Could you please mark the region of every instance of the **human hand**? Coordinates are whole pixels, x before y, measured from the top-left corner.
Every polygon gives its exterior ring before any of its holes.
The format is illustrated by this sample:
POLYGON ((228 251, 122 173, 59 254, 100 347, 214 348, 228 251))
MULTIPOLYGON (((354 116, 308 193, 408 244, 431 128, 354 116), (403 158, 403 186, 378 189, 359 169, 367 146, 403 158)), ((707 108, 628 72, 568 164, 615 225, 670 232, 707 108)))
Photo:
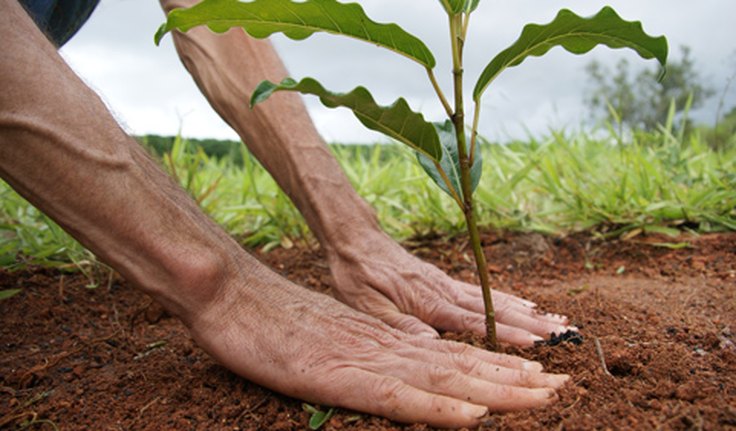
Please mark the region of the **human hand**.
POLYGON ((466 427, 478 425, 489 411, 502 412, 546 406, 557 399, 555 390, 568 381, 568 376, 542 373, 540 364, 516 357, 489 352, 463 344, 413 335, 397 330, 374 318, 352 309, 328 296, 312 292, 294 285, 267 271, 251 272, 249 287, 227 282, 216 299, 193 318, 185 319, 196 341, 221 364, 252 381, 284 394, 315 403, 341 407, 386 417, 397 421, 426 423, 439 427, 466 427))
MULTIPOLYGON (((391 326, 409 333, 437 337, 437 329, 459 332, 470 331, 485 335, 485 318, 482 295, 478 286, 454 280, 436 267, 413 256, 381 231, 370 235, 361 235, 361 242, 341 247, 329 255, 329 263, 335 283, 333 290, 336 297, 346 304, 382 320, 391 326)), ((560 334, 574 328, 567 326, 568 320, 563 316, 539 313, 532 302, 501 292, 493 291, 493 298, 496 315, 497 335, 500 341, 519 346, 528 346, 553 334, 560 334)))

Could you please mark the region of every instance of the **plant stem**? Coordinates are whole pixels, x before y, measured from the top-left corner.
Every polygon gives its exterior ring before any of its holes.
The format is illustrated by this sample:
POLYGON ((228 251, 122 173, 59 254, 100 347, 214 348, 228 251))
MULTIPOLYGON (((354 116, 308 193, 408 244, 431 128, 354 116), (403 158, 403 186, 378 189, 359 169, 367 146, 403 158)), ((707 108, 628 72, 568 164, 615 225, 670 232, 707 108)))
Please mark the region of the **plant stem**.
POLYGON ((443 106, 449 118, 451 118, 453 114, 452 108, 447 100, 438 83, 432 69, 427 68, 427 72, 431 83, 443 106))
POLYGON ((440 163, 435 161, 435 166, 452 197, 461 209, 464 205, 464 200, 458 195, 452 183, 446 173, 441 166, 440 163))
POLYGON ((479 276, 484 303, 486 319, 486 344, 489 350, 496 350, 497 346, 496 328, 495 321, 495 311, 492 298, 490 286, 486 259, 483 251, 474 213, 472 206, 465 212, 466 221, 476 263, 477 271, 479 276))
POLYGON ((477 226, 472 196, 473 192, 470 171, 470 159, 467 152, 466 137, 464 119, 463 78, 462 56, 466 27, 464 27, 462 14, 450 17, 453 57, 453 70, 455 101, 455 111, 451 118, 455 127, 457 141, 463 199, 462 209, 465 217, 476 263, 477 271, 480 279, 486 318, 486 344, 489 349, 495 350, 497 345, 495 325, 495 314, 490 289, 486 259, 483 251, 477 226))

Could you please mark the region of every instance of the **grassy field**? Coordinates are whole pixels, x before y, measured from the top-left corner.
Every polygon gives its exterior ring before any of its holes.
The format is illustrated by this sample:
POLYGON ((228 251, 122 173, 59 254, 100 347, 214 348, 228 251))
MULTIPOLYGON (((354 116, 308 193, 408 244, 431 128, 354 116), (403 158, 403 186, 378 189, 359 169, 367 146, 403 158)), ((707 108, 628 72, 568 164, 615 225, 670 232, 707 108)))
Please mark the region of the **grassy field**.
MULTIPOLYGON (((503 145, 483 143, 484 173, 477 195, 480 225, 513 230, 536 231, 552 234, 589 230, 608 237, 654 232, 675 235, 681 231, 707 232, 736 229, 736 144, 714 152, 697 134, 688 137, 672 132, 671 126, 654 133, 638 133, 623 139, 608 131, 600 136, 553 134, 547 138, 503 145)), ((309 231, 300 215, 259 164, 242 149, 238 155, 208 156, 201 147, 178 138, 161 156, 161 163, 218 223, 249 246, 272 247, 310 238, 309 231)), ((392 236, 401 239, 434 231, 452 233, 462 230, 461 215, 453 202, 435 186, 418 166, 412 153, 403 147, 392 145, 359 146, 333 145, 332 150, 358 191, 377 211, 384 227, 392 236)), ((12 191, 5 183, 0 183, 0 265, 7 268, 18 268, 37 263, 92 271, 94 257, 49 220, 12 191)))

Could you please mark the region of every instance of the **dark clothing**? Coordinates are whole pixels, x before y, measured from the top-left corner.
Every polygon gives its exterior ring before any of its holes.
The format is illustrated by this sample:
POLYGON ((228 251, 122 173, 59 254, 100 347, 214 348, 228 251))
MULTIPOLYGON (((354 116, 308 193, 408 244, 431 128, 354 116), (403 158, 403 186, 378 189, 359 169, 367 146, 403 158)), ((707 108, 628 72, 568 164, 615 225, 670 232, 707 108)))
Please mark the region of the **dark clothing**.
POLYGON ((50 39, 58 48, 64 45, 82 26, 87 20, 99 2, 99 0, 19 0, 20 3, 34 20, 38 26, 50 39))

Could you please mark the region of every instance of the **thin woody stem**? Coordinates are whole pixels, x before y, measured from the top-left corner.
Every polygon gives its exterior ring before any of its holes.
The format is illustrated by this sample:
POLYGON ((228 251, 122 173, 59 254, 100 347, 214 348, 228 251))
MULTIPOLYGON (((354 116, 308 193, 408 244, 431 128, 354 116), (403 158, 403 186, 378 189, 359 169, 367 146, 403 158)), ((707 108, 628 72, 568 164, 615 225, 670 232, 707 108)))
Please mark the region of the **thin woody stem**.
POLYGON ((476 221, 472 195, 472 182, 470 172, 470 158, 468 157, 464 117, 463 82, 462 54, 464 42, 464 34, 467 29, 464 25, 462 14, 450 18, 453 55, 453 69, 455 100, 455 112, 452 118, 455 128, 458 150, 463 198, 462 208, 466 221, 476 263, 477 271, 480 279, 486 318, 486 343, 491 350, 497 347, 495 324, 495 315, 490 288, 486 259, 483 251, 476 221))
POLYGON ((486 343, 489 349, 496 350, 497 346, 497 340, 495 320, 495 312, 492 299, 486 259, 482 246, 475 216, 472 207, 465 214, 470 238, 470 242, 472 246, 478 274, 480 281, 484 304, 486 332, 486 343))

